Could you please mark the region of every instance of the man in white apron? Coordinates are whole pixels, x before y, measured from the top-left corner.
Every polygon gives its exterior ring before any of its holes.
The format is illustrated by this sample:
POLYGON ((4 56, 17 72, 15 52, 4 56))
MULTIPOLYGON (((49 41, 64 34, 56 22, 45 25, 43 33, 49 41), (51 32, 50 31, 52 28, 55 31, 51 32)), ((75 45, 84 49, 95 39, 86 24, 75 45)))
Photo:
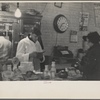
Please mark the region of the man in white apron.
POLYGON ((38 36, 42 35, 40 34, 42 33, 39 33, 37 28, 35 28, 31 31, 33 32, 29 32, 27 37, 21 40, 18 44, 17 48, 16 57, 18 57, 19 61, 22 62, 28 62, 32 61, 33 63, 34 69, 37 71, 41 70, 40 69, 40 63, 44 61, 45 59, 43 55, 43 51, 39 42, 38 41, 38 36))

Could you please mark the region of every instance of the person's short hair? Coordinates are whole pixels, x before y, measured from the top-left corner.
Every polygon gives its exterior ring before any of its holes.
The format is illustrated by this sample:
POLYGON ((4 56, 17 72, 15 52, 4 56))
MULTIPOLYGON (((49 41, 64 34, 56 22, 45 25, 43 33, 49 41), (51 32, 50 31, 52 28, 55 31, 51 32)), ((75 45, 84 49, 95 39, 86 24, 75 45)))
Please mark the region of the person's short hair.
POLYGON ((34 27, 32 31, 32 34, 37 34, 35 35, 40 36, 41 34, 41 32, 39 28, 35 27, 34 27))
POLYGON ((93 44, 98 43, 99 43, 100 39, 100 34, 99 36, 98 32, 94 31, 96 32, 90 32, 87 36, 87 37, 91 43, 92 42, 93 44))

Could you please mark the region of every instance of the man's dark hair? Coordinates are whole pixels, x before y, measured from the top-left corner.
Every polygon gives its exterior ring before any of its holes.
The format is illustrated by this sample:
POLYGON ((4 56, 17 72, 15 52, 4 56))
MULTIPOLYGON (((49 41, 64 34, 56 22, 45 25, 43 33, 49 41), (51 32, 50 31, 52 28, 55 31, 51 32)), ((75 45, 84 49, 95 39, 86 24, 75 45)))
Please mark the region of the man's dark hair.
POLYGON ((32 33, 37 35, 38 36, 42 35, 41 34, 41 32, 39 28, 35 27, 34 28, 32 31, 32 33))

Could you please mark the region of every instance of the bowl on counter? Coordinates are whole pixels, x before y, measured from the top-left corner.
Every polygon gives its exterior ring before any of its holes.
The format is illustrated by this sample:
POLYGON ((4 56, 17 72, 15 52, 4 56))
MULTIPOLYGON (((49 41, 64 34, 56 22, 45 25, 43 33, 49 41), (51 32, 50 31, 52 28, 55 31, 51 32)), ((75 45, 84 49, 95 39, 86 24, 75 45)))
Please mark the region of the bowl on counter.
POLYGON ((64 71, 66 70, 61 70, 61 71, 57 73, 57 77, 64 79, 67 79, 68 75, 68 72, 64 71))

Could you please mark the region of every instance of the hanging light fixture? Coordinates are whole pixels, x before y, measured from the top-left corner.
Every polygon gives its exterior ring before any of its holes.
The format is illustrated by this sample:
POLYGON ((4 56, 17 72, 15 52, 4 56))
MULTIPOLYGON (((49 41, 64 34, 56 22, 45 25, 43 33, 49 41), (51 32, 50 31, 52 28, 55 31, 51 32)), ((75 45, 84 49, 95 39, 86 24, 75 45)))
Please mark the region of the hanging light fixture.
POLYGON ((17 8, 15 12, 15 17, 20 18, 21 16, 21 12, 19 8, 19 3, 17 3, 17 8))

